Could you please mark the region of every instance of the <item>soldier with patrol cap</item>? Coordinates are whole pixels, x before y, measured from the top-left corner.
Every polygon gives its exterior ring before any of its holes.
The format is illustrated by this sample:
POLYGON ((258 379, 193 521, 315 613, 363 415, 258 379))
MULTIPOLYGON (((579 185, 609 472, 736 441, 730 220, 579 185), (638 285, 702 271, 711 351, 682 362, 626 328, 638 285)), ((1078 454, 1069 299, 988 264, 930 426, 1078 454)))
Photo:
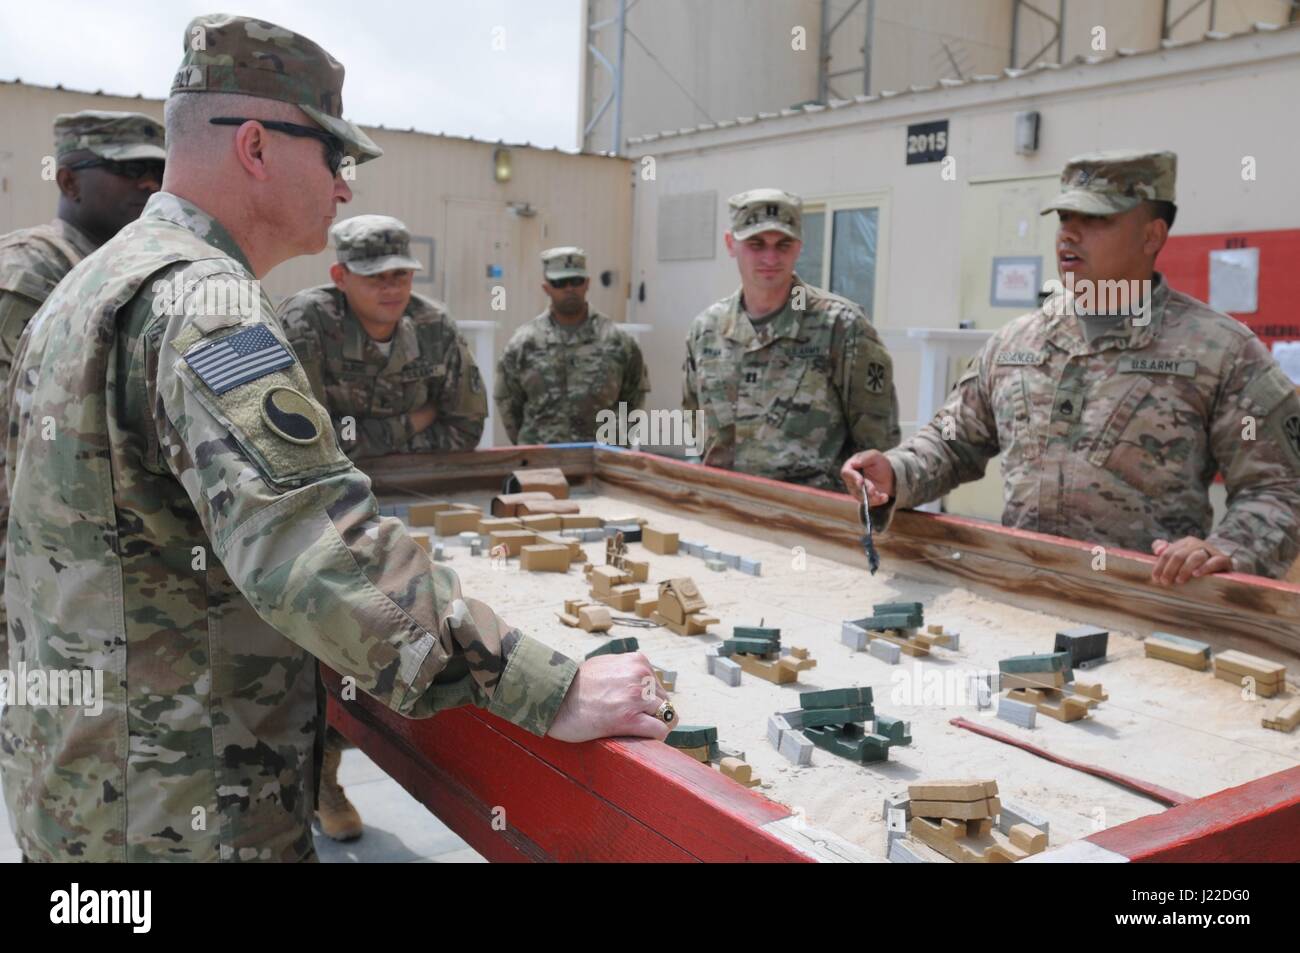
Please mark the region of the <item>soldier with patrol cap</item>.
POLYGON ((541 253, 544 281, 541 287, 551 302, 547 310, 514 332, 499 361, 494 399, 509 439, 516 444, 558 443, 594 440, 598 426, 597 415, 606 409, 617 413, 620 404, 625 404, 628 412, 642 408, 651 382, 637 341, 608 317, 590 309, 586 299, 589 286, 586 253, 577 246, 549 248, 541 253))
POLYGON ((1080 155, 1065 165, 1060 195, 1042 211, 1058 213, 1057 258, 1064 285, 1037 310, 1012 321, 990 339, 931 423, 894 451, 856 455, 843 468, 844 483, 856 495, 865 481, 874 520, 884 528, 895 506, 910 507, 940 497, 959 484, 982 476, 989 458, 1001 453, 1005 486, 1004 525, 1156 554, 1152 581, 1167 586, 1215 572, 1234 571, 1277 577, 1285 572, 1300 548, 1300 397, 1263 344, 1245 325, 1170 287, 1153 266, 1175 216, 1175 154, 1126 151, 1080 155), (1213 528, 1208 486, 1222 472, 1228 491, 1226 517, 1213 528), (1101 307, 1104 289, 1133 288, 1129 307, 1101 307))
POLYGON ((329 268, 332 282, 296 293, 281 304, 280 313, 285 329, 319 399, 330 412, 342 446, 352 459, 396 453, 471 450, 478 444, 487 414, 487 398, 479 371, 463 338, 441 304, 412 292, 413 276, 423 265, 409 253, 409 231, 399 219, 382 215, 359 215, 336 224, 331 230, 339 260, 329 268))
POLYGON ((839 466, 856 450, 892 448, 901 439, 891 359, 860 305, 804 282, 794 271, 801 250, 802 202, 798 196, 776 189, 755 189, 730 198, 731 229, 725 235, 726 247, 740 270, 741 287, 697 316, 688 334, 682 407, 704 412, 704 463, 784 481, 826 488, 837 487, 839 466))
POLYGON ((16 668, 107 672, 96 717, 54 698, 7 705, 0 719, 0 777, 17 845, 29 861, 295 861, 315 859, 311 829, 314 746, 323 733, 315 658, 398 713, 417 718, 451 706, 475 703, 535 733, 573 742, 611 734, 664 737, 670 712, 644 656, 629 653, 576 663, 503 622, 489 607, 463 595, 454 572, 430 560, 397 520, 380 517, 368 480, 343 453, 257 279, 284 260, 322 250, 337 205, 352 198, 340 167, 382 154, 361 129, 342 118, 343 67, 315 43, 276 24, 215 13, 191 20, 166 110, 168 162, 163 186, 139 218, 87 259, 54 290, 21 339, 12 377, 7 478, 13 491, 7 575, 12 663, 16 668))
MULTIPOLYGON (((51 291, 76 264, 140 215, 149 196, 160 189, 165 157, 163 125, 140 113, 88 110, 57 116, 53 124, 56 164, 55 181, 60 192, 55 220, 0 236, 0 383, 7 381, 19 336, 51 291)), ((0 593, 3 585, 4 543, 7 518, 7 491, 0 485, 0 593)), ((4 639, 0 639, 0 669, 6 668, 4 639)), ((0 598, 0 631, 4 630, 4 607, 0 598)), ((0 447, 0 467, 4 458, 0 447)))

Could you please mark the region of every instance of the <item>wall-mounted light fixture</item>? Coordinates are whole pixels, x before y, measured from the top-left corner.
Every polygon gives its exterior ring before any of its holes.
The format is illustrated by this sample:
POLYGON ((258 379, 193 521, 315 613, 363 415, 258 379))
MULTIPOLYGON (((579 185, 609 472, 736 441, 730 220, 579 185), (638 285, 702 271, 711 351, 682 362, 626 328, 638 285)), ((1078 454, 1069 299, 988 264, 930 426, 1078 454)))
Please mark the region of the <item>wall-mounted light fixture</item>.
POLYGON ((497 183, 504 183, 510 181, 512 174, 512 159, 510 150, 504 147, 495 149, 493 156, 494 178, 497 183))
POLYGON ((1024 111, 1015 114, 1015 134, 1014 138, 1015 152, 1021 155, 1030 155, 1035 153, 1039 147, 1040 113, 1036 111, 1024 111))

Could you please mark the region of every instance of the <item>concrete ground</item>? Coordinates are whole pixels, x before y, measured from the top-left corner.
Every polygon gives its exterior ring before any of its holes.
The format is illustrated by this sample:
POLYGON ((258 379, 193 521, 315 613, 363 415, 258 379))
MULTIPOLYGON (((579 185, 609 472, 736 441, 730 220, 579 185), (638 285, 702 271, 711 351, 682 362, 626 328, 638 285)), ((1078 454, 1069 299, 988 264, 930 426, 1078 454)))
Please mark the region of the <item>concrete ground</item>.
MULTIPOLYGON (((328 863, 483 863, 483 858, 389 777, 360 750, 350 749, 344 752, 340 775, 340 782, 365 823, 365 833, 358 840, 338 844, 316 832, 316 846, 321 861, 328 863)), ((21 862, 21 854, 13 838, 4 805, 0 798, 0 864, 21 862)))

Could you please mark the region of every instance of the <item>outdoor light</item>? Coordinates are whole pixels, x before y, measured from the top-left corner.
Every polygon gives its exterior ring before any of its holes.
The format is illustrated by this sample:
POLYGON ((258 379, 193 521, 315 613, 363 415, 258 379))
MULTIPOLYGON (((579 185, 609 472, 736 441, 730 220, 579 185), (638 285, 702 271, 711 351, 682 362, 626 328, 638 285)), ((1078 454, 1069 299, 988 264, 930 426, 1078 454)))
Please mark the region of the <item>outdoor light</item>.
POLYGON ((511 154, 509 150, 505 148, 499 148, 494 151, 494 177, 497 182, 502 183, 508 182, 511 178, 512 171, 511 154))

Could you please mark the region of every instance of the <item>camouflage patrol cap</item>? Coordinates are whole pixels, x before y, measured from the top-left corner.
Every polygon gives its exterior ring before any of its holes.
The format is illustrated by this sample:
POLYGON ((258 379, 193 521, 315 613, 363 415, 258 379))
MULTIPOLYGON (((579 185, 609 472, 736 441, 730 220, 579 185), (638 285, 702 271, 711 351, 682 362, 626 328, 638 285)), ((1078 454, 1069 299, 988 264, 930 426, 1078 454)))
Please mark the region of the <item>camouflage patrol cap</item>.
POLYGON ((53 125, 56 155, 59 159, 74 152, 87 151, 105 159, 116 161, 141 160, 165 160, 164 127, 151 117, 139 113, 95 110, 85 110, 75 113, 57 115, 53 125))
POLYGON ((564 246, 547 249, 541 253, 544 276, 547 280, 556 280, 572 277, 588 278, 585 250, 575 246, 564 246))
POLYGON ((171 85, 171 94, 190 92, 221 92, 266 98, 297 105, 317 124, 340 139, 346 152, 357 164, 382 155, 382 150, 357 126, 342 118, 342 90, 345 68, 314 41, 287 29, 261 20, 225 14, 209 14, 196 17, 187 25, 183 40, 184 56, 171 85))
POLYGON ((732 196, 728 201, 731 219, 731 232, 734 238, 742 241, 761 232, 772 230, 778 231, 801 241, 802 201, 800 197, 782 190, 765 188, 751 190, 732 196))
POLYGON ((1066 164, 1061 177, 1061 193, 1042 210, 1041 215, 1058 210, 1103 216, 1124 212, 1134 208, 1144 200, 1175 202, 1176 154, 1167 151, 1147 152, 1129 150, 1091 153, 1074 157, 1066 164))
POLYGON ((362 275, 372 275, 396 269, 424 270, 422 263, 409 254, 410 233, 404 223, 394 217, 374 214, 354 216, 336 224, 329 230, 336 246, 339 261, 351 272, 362 275))

